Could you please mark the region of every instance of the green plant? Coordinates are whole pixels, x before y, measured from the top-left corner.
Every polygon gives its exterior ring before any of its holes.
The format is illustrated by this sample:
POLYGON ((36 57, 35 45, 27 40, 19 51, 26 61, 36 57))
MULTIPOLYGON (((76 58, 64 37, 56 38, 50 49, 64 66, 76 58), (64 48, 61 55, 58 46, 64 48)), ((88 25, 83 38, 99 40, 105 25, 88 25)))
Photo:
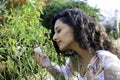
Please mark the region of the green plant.
MULTIPOLYGON (((40 5, 44 2, 36 1, 32 2, 28 0, 27 1, 25 4, 18 6, 15 8, 5 9, 3 15, 5 19, 5 25, 2 25, 0 29, 0 80, 20 80, 23 78, 29 80, 28 76, 33 75, 33 76, 37 73, 39 72, 40 79, 44 80, 44 76, 46 75, 46 71, 41 69, 36 63, 33 58, 32 52, 35 47, 38 46, 42 47, 44 52, 47 50, 48 52, 48 49, 45 44, 48 44, 52 42, 48 41, 47 42, 49 36, 46 36, 45 34, 50 32, 42 26, 39 22, 40 18, 40 14, 42 13, 42 5, 40 5)), ((36 78, 35 76, 34 78, 36 78)), ((48 46, 49 48, 49 45, 48 46)))
POLYGON ((84 2, 80 2, 70 1, 66 2, 62 1, 64 2, 56 1, 52 1, 46 5, 47 6, 43 8, 43 13, 40 17, 42 18, 40 21, 44 27, 48 28, 49 29, 51 25, 50 23, 54 15, 55 17, 56 13, 59 13, 57 12, 61 11, 66 8, 79 8, 84 11, 89 15, 93 17, 97 20, 99 20, 98 16, 99 10, 99 9, 91 7, 86 3, 84 2))

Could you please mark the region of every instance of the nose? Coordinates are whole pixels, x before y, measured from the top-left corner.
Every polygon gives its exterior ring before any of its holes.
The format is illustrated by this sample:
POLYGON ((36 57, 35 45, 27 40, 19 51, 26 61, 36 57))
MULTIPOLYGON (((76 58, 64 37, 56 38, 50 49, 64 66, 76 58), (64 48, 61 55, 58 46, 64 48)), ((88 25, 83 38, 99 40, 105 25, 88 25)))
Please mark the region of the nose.
POLYGON ((53 40, 56 41, 57 39, 57 35, 55 33, 53 36, 53 40))

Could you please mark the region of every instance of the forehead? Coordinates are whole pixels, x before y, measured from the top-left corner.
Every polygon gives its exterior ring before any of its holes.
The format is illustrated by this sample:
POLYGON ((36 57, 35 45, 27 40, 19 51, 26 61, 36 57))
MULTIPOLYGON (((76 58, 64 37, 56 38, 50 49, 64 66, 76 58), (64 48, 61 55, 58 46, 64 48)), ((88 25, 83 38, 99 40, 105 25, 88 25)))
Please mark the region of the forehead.
POLYGON ((59 19, 57 20, 56 21, 54 27, 55 28, 59 27, 65 24, 59 19))
POLYGON ((61 19, 57 19, 59 20, 56 20, 54 27, 54 31, 58 29, 60 29, 63 28, 61 29, 66 28, 71 28, 68 24, 61 21, 61 19))
POLYGON ((73 31, 73 28, 67 24, 62 22, 59 18, 58 20, 56 20, 54 27, 54 31, 59 30, 57 29, 61 29, 73 31))

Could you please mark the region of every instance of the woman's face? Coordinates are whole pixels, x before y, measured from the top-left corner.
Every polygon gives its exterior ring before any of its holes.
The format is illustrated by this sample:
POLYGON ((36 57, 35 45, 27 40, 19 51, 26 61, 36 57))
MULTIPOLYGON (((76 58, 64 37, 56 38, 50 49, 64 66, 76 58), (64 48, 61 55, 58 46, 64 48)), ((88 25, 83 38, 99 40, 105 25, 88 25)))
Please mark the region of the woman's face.
POLYGON ((73 47, 72 43, 73 45, 75 41, 74 38, 73 33, 74 33, 73 29, 68 25, 64 23, 59 19, 58 19, 55 24, 54 27, 55 35, 54 33, 53 40, 56 41, 57 45, 58 45, 60 50, 62 51, 71 49, 73 47))

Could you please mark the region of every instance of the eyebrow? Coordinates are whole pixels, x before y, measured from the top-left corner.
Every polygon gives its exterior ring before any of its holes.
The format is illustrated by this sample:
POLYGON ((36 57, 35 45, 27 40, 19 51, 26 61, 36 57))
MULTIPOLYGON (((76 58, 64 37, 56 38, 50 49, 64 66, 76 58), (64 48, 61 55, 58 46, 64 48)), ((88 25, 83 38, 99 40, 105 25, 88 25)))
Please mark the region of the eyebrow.
POLYGON ((60 26, 56 26, 54 30, 60 29, 59 28, 60 26))

